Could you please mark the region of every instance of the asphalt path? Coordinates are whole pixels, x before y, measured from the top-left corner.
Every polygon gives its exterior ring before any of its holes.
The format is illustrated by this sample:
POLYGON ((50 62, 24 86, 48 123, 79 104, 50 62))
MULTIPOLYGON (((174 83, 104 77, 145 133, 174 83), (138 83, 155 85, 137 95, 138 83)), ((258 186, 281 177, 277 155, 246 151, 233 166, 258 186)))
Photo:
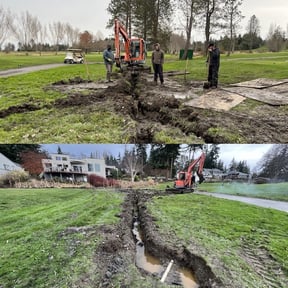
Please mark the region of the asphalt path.
POLYGON ((238 201, 249 204, 254 205, 261 207, 268 208, 277 209, 275 210, 283 211, 288 213, 288 202, 280 201, 268 200, 266 199, 254 198, 239 196, 230 195, 226 194, 215 193, 203 192, 197 192, 197 194, 204 194, 206 195, 229 200, 238 201))
POLYGON ((20 67, 15 69, 11 69, 2 71, 0 71, 0 77, 6 77, 15 76, 28 73, 42 70, 46 70, 63 66, 64 66, 69 64, 60 63, 56 63, 58 64, 51 64, 41 65, 26 67, 20 67))

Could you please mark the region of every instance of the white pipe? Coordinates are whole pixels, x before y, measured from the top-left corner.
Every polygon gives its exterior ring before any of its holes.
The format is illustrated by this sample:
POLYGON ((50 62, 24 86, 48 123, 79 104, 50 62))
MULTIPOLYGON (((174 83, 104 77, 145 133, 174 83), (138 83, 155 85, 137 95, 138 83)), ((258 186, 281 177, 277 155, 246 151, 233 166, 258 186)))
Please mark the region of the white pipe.
POLYGON ((168 274, 170 271, 174 261, 172 260, 171 260, 164 273, 160 281, 160 282, 164 283, 168 275, 168 274))

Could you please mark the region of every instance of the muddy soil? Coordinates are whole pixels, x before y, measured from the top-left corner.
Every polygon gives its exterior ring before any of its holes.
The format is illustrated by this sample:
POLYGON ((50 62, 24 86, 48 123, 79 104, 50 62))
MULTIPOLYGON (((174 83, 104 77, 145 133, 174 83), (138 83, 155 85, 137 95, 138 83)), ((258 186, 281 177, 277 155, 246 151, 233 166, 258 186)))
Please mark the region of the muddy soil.
MULTIPOLYGON (((168 77, 164 86, 155 86, 150 76, 143 74, 134 76, 129 74, 124 77, 117 78, 112 84, 98 83, 83 83, 86 85, 69 85, 61 83, 55 83, 54 88, 67 92, 69 97, 55 101, 55 106, 60 108, 75 106, 81 106, 81 110, 93 111, 93 107, 114 112, 124 117, 126 122, 133 121, 137 123, 136 131, 130 131, 131 136, 130 142, 141 143, 150 143, 155 142, 155 133, 162 131, 176 131, 177 136, 184 139, 192 135, 194 142, 219 143, 233 143, 237 142, 250 143, 287 143, 288 117, 286 108, 262 104, 245 108, 245 102, 239 105, 241 110, 218 111, 196 108, 183 105, 187 98, 192 99, 204 93, 201 82, 193 81, 186 83, 180 83, 168 77), (81 93, 81 89, 89 90, 88 96, 81 93)), ((77 79, 76 84, 82 82, 77 79)))
MULTIPOLYGON (((216 277, 211 269, 207 264, 204 259, 197 255, 193 255, 187 248, 176 241, 172 243, 168 239, 162 238, 159 234, 153 218, 147 213, 146 202, 152 197, 156 195, 163 195, 163 191, 141 191, 127 190, 123 192, 127 195, 123 205, 122 213, 118 216, 122 219, 116 228, 102 227, 100 231, 103 236, 102 244, 98 248, 95 254, 95 260, 101 272, 101 279, 97 287, 112 287, 118 274, 126 275, 118 287, 132 287, 128 282, 129 276, 129 265, 135 265, 135 260, 136 246, 132 231, 133 223, 135 217, 139 217, 141 226, 143 230, 144 242, 148 252, 160 259, 161 263, 166 265, 172 258, 179 266, 192 270, 200 287, 212 288, 213 287, 224 287, 221 281, 216 277)), ((151 274, 140 268, 138 268, 143 277, 148 277, 155 278, 156 283, 160 284, 160 280, 159 275, 151 274)), ((171 273, 168 284, 172 285, 181 286, 178 279, 171 273)))
POLYGON ((171 138, 184 143, 189 138, 189 142, 198 143, 288 143, 288 115, 286 107, 272 106, 258 102, 251 103, 251 100, 246 100, 238 106, 237 110, 233 109, 229 111, 219 111, 197 108, 184 105, 187 99, 194 99, 203 93, 202 82, 193 81, 180 83, 166 76, 164 86, 155 86, 150 75, 144 74, 138 75, 129 74, 122 76, 115 74, 113 83, 95 82, 84 80, 78 77, 68 80, 59 81, 44 89, 55 89, 68 96, 62 99, 58 99, 52 104, 35 103, 33 102, 18 106, 13 106, 1 111, 0 117, 3 118, 16 113, 21 113, 54 107, 61 109, 69 107, 76 107, 75 113, 80 113, 79 106, 82 114, 87 114, 102 111, 109 111, 123 117, 126 123, 135 123, 127 126, 130 143, 157 143, 157 133, 165 133, 171 138))
MULTIPOLYGON (((162 265, 166 267, 171 259, 180 267, 187 269, 192 272, 198 285, 198 288, 229 288, 233 287, 238 288, 242 288, 245 281, 238 283, 233 274, 229 272, 229 267, 219 259, 213 258, 213 262, 211 268, 204 259, 211 253, 193 242, 193 238, 187 248, 176 236, 173 232, 167 233, 160 232, 155 219, 148 213, 147 206, 148 201, 153 197, 166 197, 167 192, 152 190, 138 190, 127 189, 118 192, 125 193, 126 197, 122 205, 122 210, 120 214, 115 216, 120 218, 119 224, 114 226, 105 226, 95 227, 91 226, 79 227, 71 227, 59 234, 59 237, 65 237, 65 235, 73 233, 83 233, 87 236, 92 235, 101 235, 101 239, 93 256, 94 264, 90 271, 76 282, 74 287, 119 287, 123 288, 138 287, 147 287, 147 283, 152 283, 150 287, 163 287, 160 283, 160 279, 162 275, 148 272, 139 267, 135 268, 136 264, 136 249, 137 241, 133 234, 133 224, 136 217, 140 222, 142 239, 147 250, 151 255, 160 259, 162 265), (138 274, 132 273, 131 266, 138 271, 138 274), (143 278, 150 282, 143 282, 143 278), (97 275, 97 279, 95 282, 95 275, 97 275)), ((263 280, 263 287, 286 287, 287 282, 287 278, 277 263, 265 249, 265 243, 258 243, 256 250, 253 244, 253 238, 249 239, 242 239, 243 246, 239 251, 239 255, 263 280)), ((168 287, 181 287, 181 282, 177 279, 177 275, 171 270, 165 284, 171 285, 168 287)), ((267 235, 267 241, 269 241, 269 235, 267 235)))

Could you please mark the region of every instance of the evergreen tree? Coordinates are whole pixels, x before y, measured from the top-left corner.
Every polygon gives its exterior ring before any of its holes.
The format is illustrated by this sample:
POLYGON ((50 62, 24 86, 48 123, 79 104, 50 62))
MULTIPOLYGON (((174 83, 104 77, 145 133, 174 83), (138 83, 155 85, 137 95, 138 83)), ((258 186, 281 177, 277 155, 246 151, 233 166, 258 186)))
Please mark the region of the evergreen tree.
POLYGON ((0 152, 12 161, 17 163, 21 163, 21 152, 28 151, 40 152, 41 150, 41 146, 38 144, 0 144, 0 152))
POLYGON ((57 154, 63 154, 60 146, 58 146, 57 150, 57 154))
POLYGON ((219 145, 215 144, 213 144, 209 147, 207 147, 206 154, 205 164, 204 167, 210 169, 217 168, 217 161, 219 157, 219 152, 220 150, 219 145))
POLYGON ((238 165, 235 159, 236 158, 233 158, 229 166, 229 171, 233 171, 237 170, 237 167, 238 165))
POLYGON ((277 180, 288 181, 288 145, 286 144, 275 144, 277 145, 273 145, 271 149, 263 156, 260 162, 260 171, 259 176, 264 177, 268 177, 277 180))

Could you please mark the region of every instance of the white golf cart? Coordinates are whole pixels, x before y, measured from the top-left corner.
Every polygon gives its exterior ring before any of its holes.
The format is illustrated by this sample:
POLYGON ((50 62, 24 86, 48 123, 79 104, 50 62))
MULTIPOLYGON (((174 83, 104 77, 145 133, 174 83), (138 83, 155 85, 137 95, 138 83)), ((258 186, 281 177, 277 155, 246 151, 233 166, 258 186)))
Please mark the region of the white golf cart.
POLYGON ((84 62, 84 57, 83 53, 81 49, 68 49, 64 61, 65 64, 83 64, 84 62))

